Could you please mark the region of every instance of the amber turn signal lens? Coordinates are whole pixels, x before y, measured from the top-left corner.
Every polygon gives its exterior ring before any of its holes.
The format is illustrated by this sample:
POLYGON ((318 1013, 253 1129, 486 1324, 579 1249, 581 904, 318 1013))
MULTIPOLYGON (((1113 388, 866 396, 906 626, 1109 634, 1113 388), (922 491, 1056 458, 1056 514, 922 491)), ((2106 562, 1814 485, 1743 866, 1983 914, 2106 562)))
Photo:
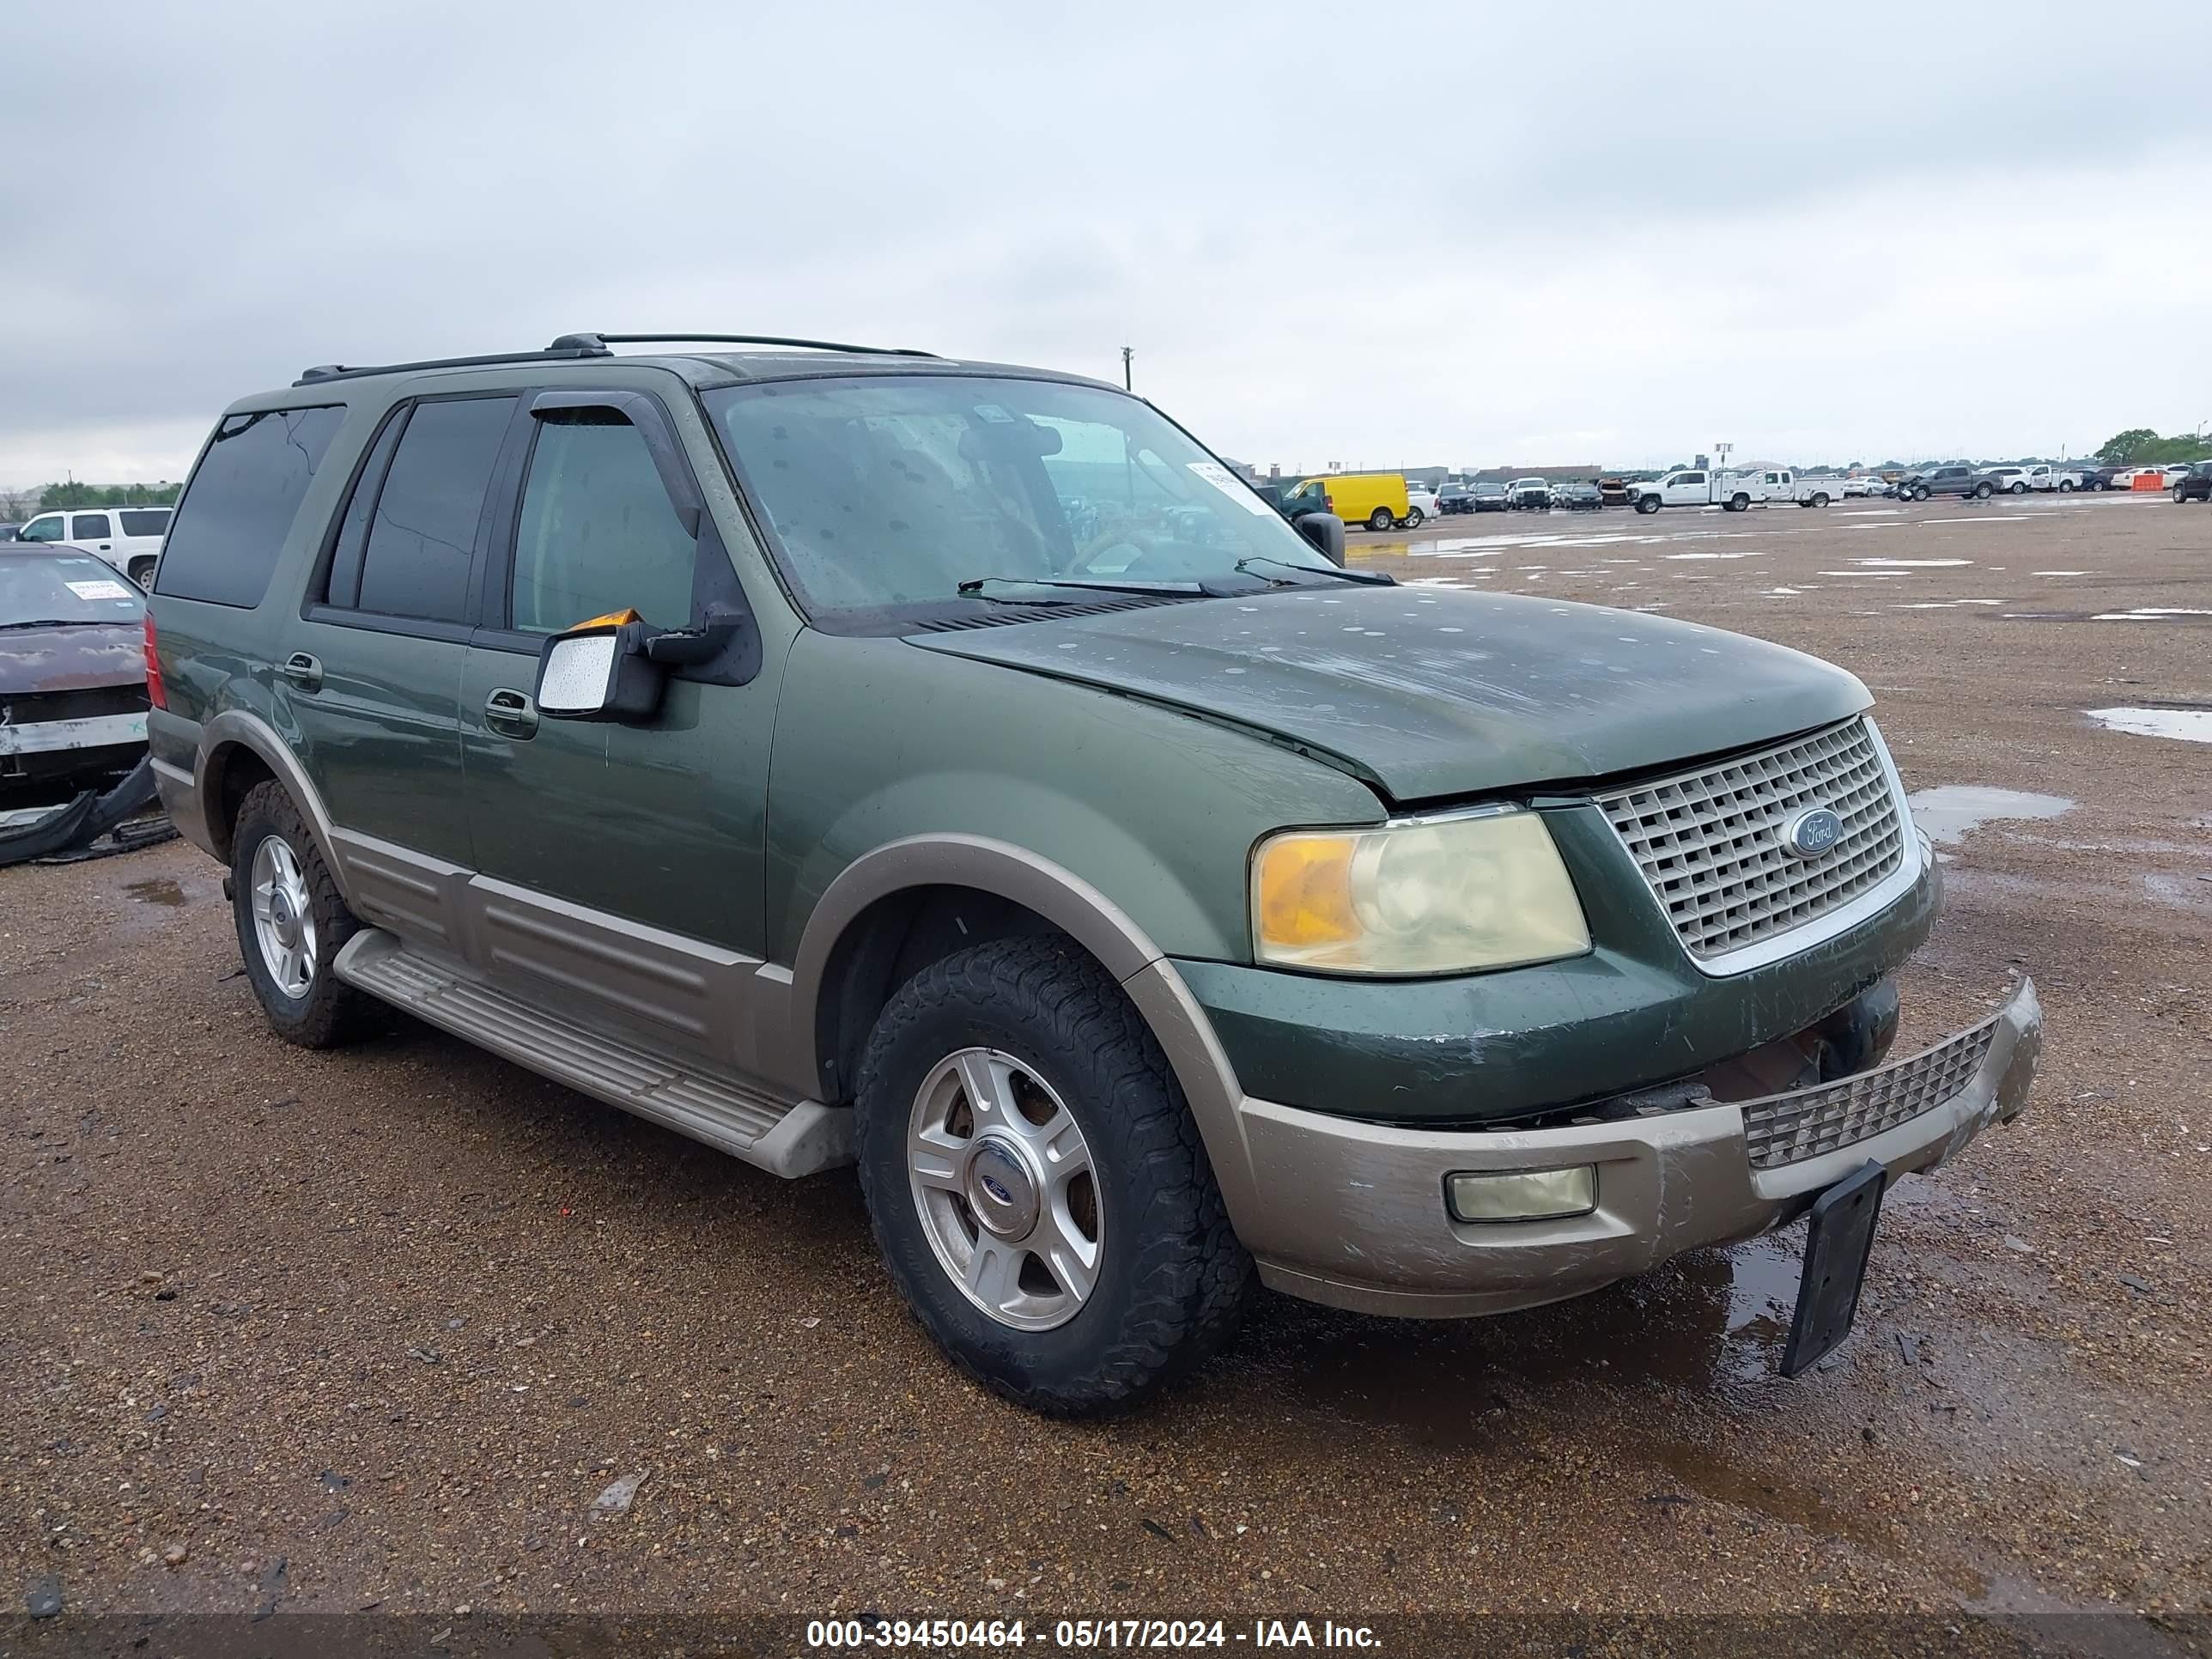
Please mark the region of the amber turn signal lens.
POLYGON ((1352 912, 1350 876, 1354 842, 1345 837, 1288 836, 1269 842, 1260 852, 1255 877, 1261 938, 1277 946, 1295 950, 1355 939, 1361 929, 1352 912))

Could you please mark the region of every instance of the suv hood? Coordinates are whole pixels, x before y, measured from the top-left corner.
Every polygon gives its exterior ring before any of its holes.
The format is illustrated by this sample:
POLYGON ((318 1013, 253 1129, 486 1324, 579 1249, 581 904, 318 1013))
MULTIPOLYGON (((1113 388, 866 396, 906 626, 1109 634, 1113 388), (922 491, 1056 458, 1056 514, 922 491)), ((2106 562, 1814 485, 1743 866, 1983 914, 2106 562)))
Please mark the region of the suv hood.
POLYGON ((1545 599, 1350 585, 1143 607, 1087 617, 910 637, 915 647, 1146 699, 1244 727, 1315 752, 1400 804, 1581 781, 1741 748, 1830 723, 1869 707, 1872 699, 1855 676, 1793 650, 1686 622, 1545 599))

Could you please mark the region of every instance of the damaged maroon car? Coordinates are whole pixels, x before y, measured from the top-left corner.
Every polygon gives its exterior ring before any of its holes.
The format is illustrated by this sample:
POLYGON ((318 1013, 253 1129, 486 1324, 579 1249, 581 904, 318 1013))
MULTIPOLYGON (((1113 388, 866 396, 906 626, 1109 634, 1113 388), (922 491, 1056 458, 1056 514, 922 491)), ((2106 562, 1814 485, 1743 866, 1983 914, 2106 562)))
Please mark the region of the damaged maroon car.
POLYGON ((144 595, 106 563, 87 554, 14 543, 0 548, 0 862, 8 847, 53 841, 59 831, 64 846, 81 838, 88 824, 108 816, 102 805, 118 799, 146 757, 147 690, 143 635, 144 595))

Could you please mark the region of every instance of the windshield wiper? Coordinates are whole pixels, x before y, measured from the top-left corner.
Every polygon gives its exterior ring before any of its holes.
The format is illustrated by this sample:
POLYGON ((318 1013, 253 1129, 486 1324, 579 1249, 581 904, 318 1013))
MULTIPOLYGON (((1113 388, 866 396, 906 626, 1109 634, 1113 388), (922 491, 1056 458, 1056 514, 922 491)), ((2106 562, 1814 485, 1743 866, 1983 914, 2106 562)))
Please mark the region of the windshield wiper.
POLYGON ((33 618, 17 621, 0 622, 0 629, 4 629, 89 625, 97 619, 33 618))
POLYGON ((1170 597, 1207 597, 1206 589, 1199 582, 1169 582, 1148 584, 1080 580, 1071 579, 988 575, 961 580, 956 589, 961 596, 981 598, 997 602, 1020 602, 983 593, 981 590, 988 584, 1019 585, 1170 597))
POLYGON ((1324 575, 1361 585, 1381 586, 1397 586, 1395 578, 1382 572, 1356 572, 1332 564, 1317 567, 1298 564, 1266 556, 1253 555, 1238 559, 1234 568, 1242 572, 1253 563, 1263 563, 1309 574, 1324 575))

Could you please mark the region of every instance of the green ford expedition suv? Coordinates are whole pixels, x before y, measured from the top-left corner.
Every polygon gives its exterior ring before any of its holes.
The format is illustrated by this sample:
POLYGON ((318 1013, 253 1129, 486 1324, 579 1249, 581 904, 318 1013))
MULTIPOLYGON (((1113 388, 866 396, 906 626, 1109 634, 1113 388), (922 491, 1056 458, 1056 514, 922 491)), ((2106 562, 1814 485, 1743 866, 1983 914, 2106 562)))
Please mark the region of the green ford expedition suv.
POLYGON ((1522 1309, 1591 1291, 1689 1250, 1812 1217, 1790 1371, 1847 1331, 1885 1181, 1940 1162, 2025 1104, 2040 1020, 2027 981, 1984 1023, 1907 1060, 1884 1064, 1898 1015, 1891 974, 1930 930, 1939 878, 1856 678, 1795 652, 1681 622, 1531 599, 1414 588, 1343 567, 1340 524, 1285 521, 1172 421, 1119 388, 1057 374, 801 342, 573 335, 538 353, 372 368, 325 368, 233 406, 201 452, 168 536, 147 624, 153 765, 179 829, 227 866, 246 969, 276 1031, 308 1047, 341 1042, 384 1004, 786 1177, 854 1163, 884 1258, 914 1313, 958 1364, 1015 1401, 1065 1413, 1130 1401, 1218 1345, 1255 1282, 1355 1310, 1436 1317, 1522 1309))

